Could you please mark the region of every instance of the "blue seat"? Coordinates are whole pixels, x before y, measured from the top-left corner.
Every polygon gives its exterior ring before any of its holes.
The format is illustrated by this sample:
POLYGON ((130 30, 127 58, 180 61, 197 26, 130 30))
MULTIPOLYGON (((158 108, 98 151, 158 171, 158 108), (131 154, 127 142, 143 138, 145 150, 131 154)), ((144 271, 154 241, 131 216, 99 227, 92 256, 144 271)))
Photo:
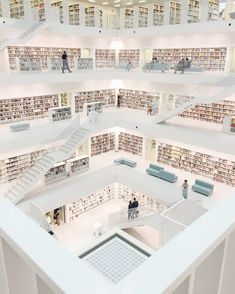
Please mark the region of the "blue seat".
POLYGON ((160 171, 158 175, 159 178, 169 182, 174 183, 178 180, 178 177, 174 174, 164 170, 160 170, 160 171))
POLYGON ((208 197, 208 196, 212 195, 214 187, 214 185, 200 180, 195 180, 195 184, 192 185, 192 190, 196 192, 204 195, 208 197))
POLYGON ((27 122, 18 122, 20 123, 15 123, 10 125, 10 131, 15 132, 26 130, 30 128, 30 124, 27 122))
POLYGON ((137 163, 136 161, 133 161, 129 159, 123 158, 119 158, 114 160, 114 164, 119 165, 119 164, 123 164, 131 167, 136 167, 137 163))
POLYGON ((150 175, 154 176, 159 177, 159 172, 164 169, 164 168, 154 164, 150 164, 148 168, 146 169, 146 173, 148 173, 150 175))

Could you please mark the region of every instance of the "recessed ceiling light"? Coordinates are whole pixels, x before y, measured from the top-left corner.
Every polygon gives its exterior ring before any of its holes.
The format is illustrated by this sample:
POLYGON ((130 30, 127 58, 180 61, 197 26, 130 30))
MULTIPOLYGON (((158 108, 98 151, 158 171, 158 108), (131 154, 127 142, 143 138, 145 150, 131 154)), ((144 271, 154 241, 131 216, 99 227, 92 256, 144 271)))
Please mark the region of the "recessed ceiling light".
POLYGON ((114 0, 114 3, 118 3, 122 1, 120 0, 114 0))
POLYGON ((113 6, 115 7, 120 7, 120 4, 116 4, 116 5, 113 6))
POLYGON ((90 2, 95 3, 97 1, 95 0, 87 0, 90 2))
POLYGON ((145 3, 147 1, 145 0, 139 0, 139 3, 145 3))
POLYGON ((102 2, 102 5, 108 5, 110 3, 106 2, 102 2))
POLYGON ((126 5, 132 5, 133 3, 134 2, 130 2, 126 3, 126 5))

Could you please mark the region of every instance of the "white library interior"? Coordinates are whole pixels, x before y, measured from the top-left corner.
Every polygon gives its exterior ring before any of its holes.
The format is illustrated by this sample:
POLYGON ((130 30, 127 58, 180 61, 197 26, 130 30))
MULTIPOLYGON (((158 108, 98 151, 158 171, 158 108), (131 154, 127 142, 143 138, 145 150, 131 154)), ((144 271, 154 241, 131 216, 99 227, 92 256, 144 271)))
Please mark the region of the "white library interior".
POLYGON ((235 294, 235 51, 235 0, 0 0, 0 294, 132 294, 235 294))

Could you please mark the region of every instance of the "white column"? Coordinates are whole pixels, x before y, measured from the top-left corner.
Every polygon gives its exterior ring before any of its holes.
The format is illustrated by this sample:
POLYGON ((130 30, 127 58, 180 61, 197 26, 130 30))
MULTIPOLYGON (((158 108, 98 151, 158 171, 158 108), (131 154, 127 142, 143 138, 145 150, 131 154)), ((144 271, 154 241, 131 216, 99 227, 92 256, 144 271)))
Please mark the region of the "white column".
POLYGON ((33 18, 32 11, 31 2, 27 0, 23 0, 24 14, 24 18, 28 20, 32 20, 33 18))
POLYGON ((1 0, 1 1, 2 17, 6 18, 10 18, 10 12, 9 1, 3 0, 1 0))
POLYGON ((63 0, 63 5, 62 3, 63 7, 63 18, 64 24, 67 24, 65 25, 69 24, 69 0, 63 0))
POLYGON ((233 10, 233 0, 227 0, 226 6, 225 9, 225 20, 230 20, 230 14, 233 10))
POLYGON ((10 293, 9 289, 7 276, 6 267, 4 256, 4 254, 2 246, 2 240, 0 237, 0 273, 1 271, 0 280, 1 290, 1 294, 8 294, 10 293))
POLYGON ((136 6, 132 9, 134 10, 133 13, 133 27, 135 28, 139 27, 138 22, 138 17, 139 11, 138 6, 136 6))
POLYGON ((75 93, 71 93, 70 96, 70 100, 71 98, 70 103, 72 113, 72 117, 76 116, 75 115, 75 93))
POLYGON ((203 22, 207 22, 208 20, 209 3, 209 0, 200 0, 200 21, 203 22))
POLYGON ((119 19, 119 23, 120 29, 124 29, 125 27, 125 8, 120 8, 119 19))
POLYGON ((80 9, 80 13, 79 17, 80 21, 80 26, 85 26, 85 4, 82 2, 80 2, 79 5, 80 9))
POLYGON ((153 3, 149 3, 147 7, 148 7, 148 27, 152 27, 153 25, 153 3))
POLYGON ((165 25, 169 25, 170 15, 170 2, 169 0, 165 0, 164 3, 164 20, 163 24, 165 25))
POLYGON ((94 8, 95 14, 95 26, 96 28, 100 28, 100 13, 99 9, 100 11, 99 6, 98 8, 95 4, 94 8))
POLYGON ((187 23, 188 15, 188 0, 181 0, 181 17, 180 22, 181 24, 185 24, 187 23))
POLYGON ((225 65, 225 72, 230 72, 231 70, 232 61, 233 55, 233 48, 231 47, 227 47, 227 51, 225 65))
POLYGON ((50 0, 44 0, 45 15, 45 20, 51 20, 52 16, 51 5, 50 0))

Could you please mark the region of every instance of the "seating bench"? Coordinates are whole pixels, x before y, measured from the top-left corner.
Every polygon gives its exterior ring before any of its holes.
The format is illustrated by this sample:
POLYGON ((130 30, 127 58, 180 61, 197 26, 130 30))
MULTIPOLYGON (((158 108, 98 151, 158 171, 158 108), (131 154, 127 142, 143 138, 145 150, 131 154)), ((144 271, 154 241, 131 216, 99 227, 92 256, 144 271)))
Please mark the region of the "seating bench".
POLYGON ((162 179, 169 182, 174 183, 178 180, 178 176, 177 176, 174 174, 164 170, 161 170, 159 173, 158 177, 161 179, 162 179))
POLYGON ((164 168, 154 164, 150 164, 148 168, 147 167, 146 172, 150 175, 158 177, 159 176, 159 172, 162 170, 164 170, 164 168))
POLYGON ((114 160, 114 164, 119 165, 119 164, 123 164, 131 167, 136 167, 137 163, 138 162, 125 158, 119 158, 114 160))
POLYGON ((30 124, 27 122, 18 122, 20 123, 15 123, 10 125, 10 131, 15 132, 26 130, 30 128, 30 124))
POLYGON ((209 196, 213 193, 214 185, 200 180, 195 180, 195 182, 192 186, 192 190, 196 192, 204 195, 208 197, 209 196))

